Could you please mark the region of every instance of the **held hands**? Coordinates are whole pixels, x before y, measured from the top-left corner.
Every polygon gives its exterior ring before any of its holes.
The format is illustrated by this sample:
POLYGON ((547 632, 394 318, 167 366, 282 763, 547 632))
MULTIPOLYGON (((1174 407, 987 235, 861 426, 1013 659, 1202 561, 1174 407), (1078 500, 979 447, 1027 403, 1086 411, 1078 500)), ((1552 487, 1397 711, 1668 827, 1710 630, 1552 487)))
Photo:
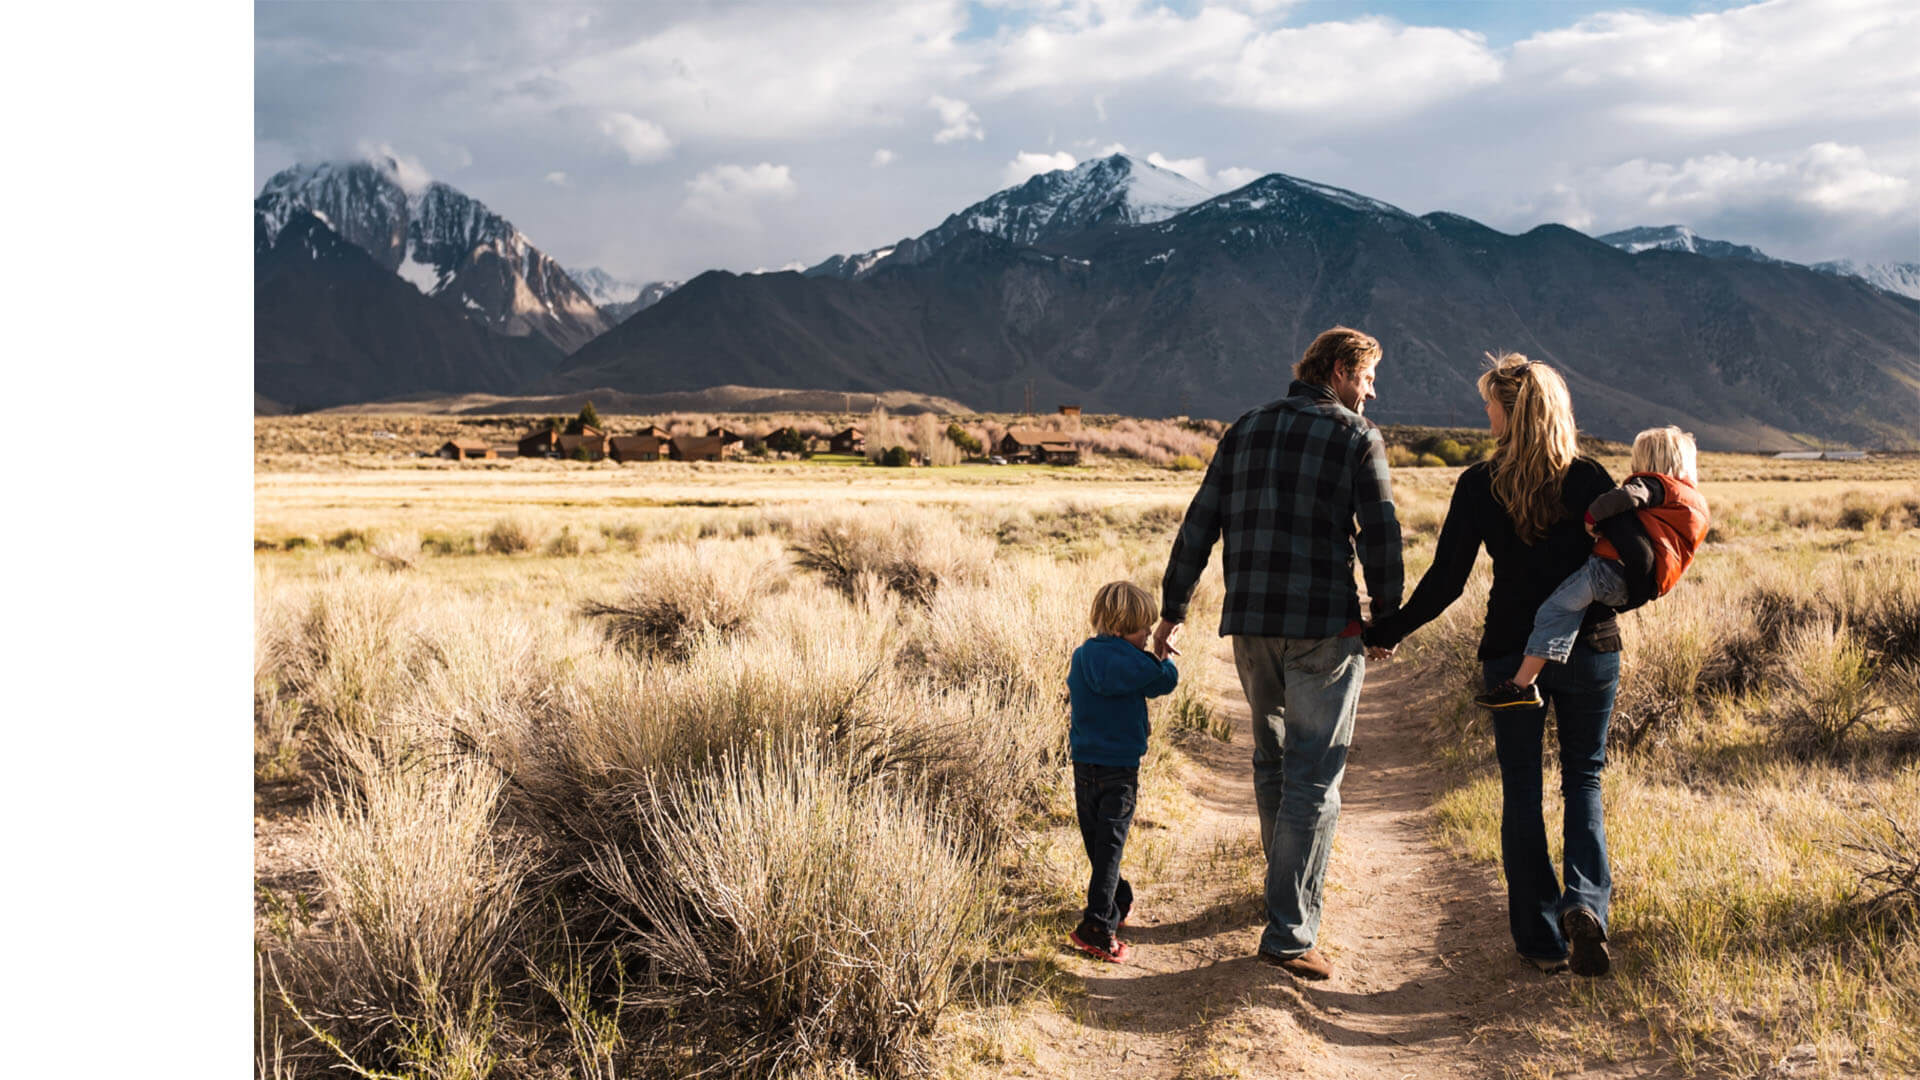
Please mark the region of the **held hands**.
POLYGON ((1365 651, 1366 659, 1380 661, 1392 660, 1396 647, 1367 646, 1365 651))
POLYGON ((1162 617, 1156 625, 1152 636, 1151 651, 1156 660, 1165 660, 1171 655, 1180 655, 1179 650, 1173 646, 1183 624, 1171 622, 1162 617))

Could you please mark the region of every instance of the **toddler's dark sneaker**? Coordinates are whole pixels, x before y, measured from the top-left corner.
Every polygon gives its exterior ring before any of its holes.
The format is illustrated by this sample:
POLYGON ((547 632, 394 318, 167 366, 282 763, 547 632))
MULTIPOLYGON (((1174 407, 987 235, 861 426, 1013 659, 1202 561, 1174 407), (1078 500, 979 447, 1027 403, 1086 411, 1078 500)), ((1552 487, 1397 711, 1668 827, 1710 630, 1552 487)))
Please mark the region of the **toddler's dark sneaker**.
POLYGON ((1115 963, 1125 963, 1130 956, 1131 950, 1127 944, 1116 937, 1104 934, 1094 928, 1083 925, 1068 935, 1068 942, 1073 948, 1105 961, 1115 963))
POLYGON ((1606 943, 1606 934, 1596 915, 1586 907, 1572 907, 1561 914, 1562 931, 1570 946, 1569 967, 1575 975, 1594 977, 1606 975, 1610 969, 1610 955, 1606 943))
POLYGON ((1536 685, 1518 686, 1510 680, 1506 680, 1474 698, 1475 704, 1482 708, 1493 710, 1520 708, 1539 708, 1544 704, 1536 685))

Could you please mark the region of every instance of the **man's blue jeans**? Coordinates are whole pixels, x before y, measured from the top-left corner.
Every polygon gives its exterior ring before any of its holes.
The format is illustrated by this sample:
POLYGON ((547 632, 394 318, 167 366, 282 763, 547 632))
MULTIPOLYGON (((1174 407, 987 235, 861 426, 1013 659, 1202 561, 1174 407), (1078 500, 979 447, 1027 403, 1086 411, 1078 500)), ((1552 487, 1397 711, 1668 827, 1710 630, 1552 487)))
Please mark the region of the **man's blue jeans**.
POLYGON ((1594 556, 1561 583, 1537 611, 1533 630, 1525 648, 1525 654, 1564 664, 1572 650, 1585 616, 1591 605, 1597 602, 1618 608, 1626 605, 1629 598, 1620 562, 1594 556))
POLYGON ((1355 715, 1366 666, 1361 637, 1300 638, 1233 636, 1235 664, 1252 713, 1254 738, 1253 772, 1262 843, 1267 861, 1266 896, 1268 922, 1260 944, 1261 951, 1287 959, 1314 947, 1321 915, 1323 886, 1340 808, 1339 790, 1353 733, 1355 715))
MULTIPOLYGON (((1585 907, 1607 926, 1611 887, 1601 796, 1601 773, 1606 761, 1606 740, 1620 673, 1619 652, 1596 652, 1580 642, 1564 664, 1548 665, 1537 680, 1538 689, 1555 714, 1564 802, 1563 827, 1565 878, 1564 890, 1549 853, 1543 813, 1543 737, 1547 708, 1501 710, 1493 714, 1496 752, 1501 772, 1503 796, 1501 828, 1502 861, 1508 888, 1511 932, 1519 952, 1532 959, 1565 959, 1569 948, 1560 931, 1559 914, 1573 907, 1585 907)), ((1523 655, 1513 654, 1483 663, 1483 676, 1489 689, 1515 674, 1523 655)))

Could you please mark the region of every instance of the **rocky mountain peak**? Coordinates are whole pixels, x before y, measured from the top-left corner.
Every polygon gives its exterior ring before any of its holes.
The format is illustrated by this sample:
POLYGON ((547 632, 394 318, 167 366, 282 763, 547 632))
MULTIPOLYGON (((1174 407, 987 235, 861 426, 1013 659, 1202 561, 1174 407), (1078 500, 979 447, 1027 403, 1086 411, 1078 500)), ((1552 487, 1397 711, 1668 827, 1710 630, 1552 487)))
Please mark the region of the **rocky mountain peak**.
POLYGON ((308 211, 427 296, 450 303, 491 329, 510 336, 541 335, 565 351, 579 347, 607 328, 610 322, 558 265, 507 220, 476 199, 447 184, 411 176, 392 156, 354 161, 295 165, 270 178, 255 201, 260 230, 271 243, 295 212, 308 211))

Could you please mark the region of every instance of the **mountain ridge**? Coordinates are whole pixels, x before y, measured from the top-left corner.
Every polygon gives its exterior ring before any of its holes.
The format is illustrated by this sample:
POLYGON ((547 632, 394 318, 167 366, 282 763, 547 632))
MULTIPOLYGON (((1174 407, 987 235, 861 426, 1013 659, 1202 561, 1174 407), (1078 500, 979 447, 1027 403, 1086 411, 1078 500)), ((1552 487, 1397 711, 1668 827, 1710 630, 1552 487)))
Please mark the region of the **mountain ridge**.
POLYGON ((1284 390, 1284 371, 1315 332, 1341 322, 1380 336, 1388 351, 1377 415, 1389 423, 1471 422, 1481 352, 1509 347, 1557 365, 1577 389, 1583 426, 1614 439, 1655 422, 1687 423, 1711 446, 1790 446, 1802 434, 1907 446, 1920 428, 1920 364, 1911 345, 1919 304, 1788 264, 1725 259, 1635 256, 1564 226, 1546 225, 1512 236, 1451 213, 1416 216, 1373 198, 1282 174, 1272 174, 1154 222, 1123 224, 1093 219, 1029 243, 964 229, 908 259, 893 251, 857 274, 706 274, 578 351, 538 387, 694 388, 692 383, 807 384, 860 392, 886 385, 946 395, 990 408, 1007 408, 1027 389, 1096 411, 1232 416, 1284 390))

